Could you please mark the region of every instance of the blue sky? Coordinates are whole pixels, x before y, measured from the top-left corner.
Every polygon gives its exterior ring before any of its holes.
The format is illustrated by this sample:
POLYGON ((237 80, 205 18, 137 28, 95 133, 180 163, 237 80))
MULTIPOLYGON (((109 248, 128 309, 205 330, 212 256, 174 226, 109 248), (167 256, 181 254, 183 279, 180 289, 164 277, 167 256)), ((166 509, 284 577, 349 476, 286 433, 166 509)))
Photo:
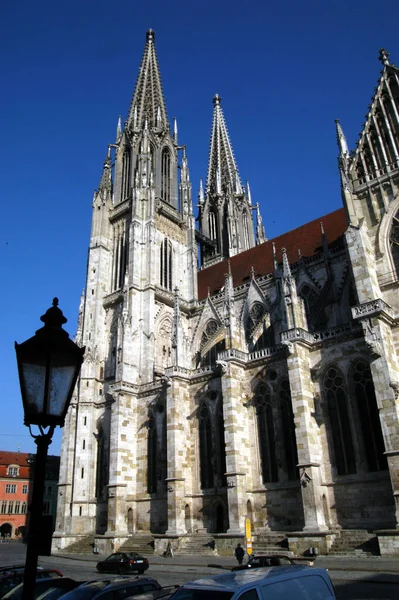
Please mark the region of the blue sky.
MULTIPOLYGON (((134 88, 148 28, 153 28, 169 118, 178 117, 179 142, 186 144, 194 197, 197 193, 199 178, 206 177, 213 94, 219 93, 242 180, 250 180, 253 202, 260 202, 267 236, 273 237, 341 206, 334 120, 339 117, 351 149, 355 145, 380 72, 378 49, 385 46, 391 53, 391 61, 399 63, 397 27, 399 12, 398 0, 386 0, 383 5, 370 0, 290 0, 277 2, 224 0, 194 2, 166 1, 45 0, 3 0, 0 28, 3 92, 0 96, 2 227, 0 242, 0 269, 3 285, 0 314, 3 377, 0 428, 0 449, 33 452, 36 447, 24 425, 13 341, 23 342, 42 324, 39 319, 57 295, 68 322, 65 327, 72 336, 75 332, 80 294, 84 286, 93 190, 97 187, 108 143, 113 142, 119 113, 125 119, 134 88)), ((53 454, 60 453, 60 430, 49 450, 53 454)))

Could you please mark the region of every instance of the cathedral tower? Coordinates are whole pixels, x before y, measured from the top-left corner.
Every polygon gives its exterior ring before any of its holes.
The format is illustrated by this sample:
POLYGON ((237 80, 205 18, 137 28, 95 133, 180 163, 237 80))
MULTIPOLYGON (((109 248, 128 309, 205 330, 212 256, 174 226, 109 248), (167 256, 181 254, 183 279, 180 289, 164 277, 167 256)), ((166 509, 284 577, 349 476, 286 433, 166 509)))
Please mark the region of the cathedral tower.
MULTIPOLYGON (((142 445, 137 431, 140 409, 143 413, 143 422, 154 423, 156 454, 163 453, 166 435, 164 374, 167 367, 178 362, 183 367, 189 366, 184 324, 191 304, 197 296, 197 252, 188 163, 185 147, 177 144, 177 124, 171 134, 162 88, 154 41, 154 32, 149 29, 134 94, 124 128, 119 118, 115 143, 109 144, 99 188, 94 194, 92 224, 85 294, 81 303, 77 341, 87 346, 86 359, 64 433, 60 487, 65 486, 65 493, 60 497, 61 527, 71 535, 93 531, 107 532, 126 531, 125 495, 156 488, 156 482, 139 481, 136 470, 140 461, 147 461, 147 436, 142 445), (153 392, 155 411, 145 403, 139 408, 139 391, 144 384, 153 392)), ((163 489, 166 474, 166 456, 159 462, 163 489)))

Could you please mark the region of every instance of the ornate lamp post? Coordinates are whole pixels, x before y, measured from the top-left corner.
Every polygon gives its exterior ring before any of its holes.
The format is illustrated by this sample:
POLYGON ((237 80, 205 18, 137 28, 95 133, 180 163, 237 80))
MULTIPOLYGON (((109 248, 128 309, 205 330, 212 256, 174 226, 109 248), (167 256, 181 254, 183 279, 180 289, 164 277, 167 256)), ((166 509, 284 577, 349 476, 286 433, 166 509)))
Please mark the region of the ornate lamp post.
POLYGON ((29 428, 37 446, 37 450, 34 473, 32 498, 30 508, 30 515, 22 600, 32 599, 35 585, 38 557, 38 545, 40 537, 40 524, 42 513, 47 453, 56 425, 63 426, 72 395, 80 370, 85 349, 77 346, 62 327, 67 321, 58 307, 58 299, 54 298, 53 305, 41 318, 45 326, 36 331, 35 335, 21 344, 15 343, 21 391, 24 410, 24 422, 29 428), (33 435, 31 431, 31 425, 38 425, 40 435, 33 435))

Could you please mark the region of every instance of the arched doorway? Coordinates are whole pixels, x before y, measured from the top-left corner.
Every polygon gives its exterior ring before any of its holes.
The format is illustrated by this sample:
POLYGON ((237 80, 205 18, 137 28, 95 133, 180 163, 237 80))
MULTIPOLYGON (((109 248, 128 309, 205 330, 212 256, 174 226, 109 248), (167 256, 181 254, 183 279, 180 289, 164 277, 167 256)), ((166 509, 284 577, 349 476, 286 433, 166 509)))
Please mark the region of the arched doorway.
POLYGON ((0 528, 0 533, 1 537, 11 537, 12 533, 12 525, 9 523, 4 523, 0 528))
POLYGON ((191 512, 190 507, 187 503, 185 506, 185 528, 187 533, 192 533, 191 516, 191 512))

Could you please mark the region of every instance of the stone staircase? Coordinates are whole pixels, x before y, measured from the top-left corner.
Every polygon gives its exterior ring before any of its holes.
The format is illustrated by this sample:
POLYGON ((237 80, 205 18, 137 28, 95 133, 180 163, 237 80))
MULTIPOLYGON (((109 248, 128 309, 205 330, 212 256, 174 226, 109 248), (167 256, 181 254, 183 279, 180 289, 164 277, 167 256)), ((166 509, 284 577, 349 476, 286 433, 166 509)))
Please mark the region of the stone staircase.
POLYGON ((154 555, 154 541, 152 536, 147 534, 133 534, 120 546, 119 550, 122 552, 136 552, 145 556, 154 555))
POLYGON ((174 551, 174 555, 198 555, 196 554, 213 556, 215 554, 214 550, 215 546, 215 542, 214 538, 210 535, 206 534, 197 534, 192 536, 185 536, 181 538, 180 537, 178 549, 174 551))
POLYGON ((373 532, 365 530, 342 530, 337 536, 333 543, 329 552, 329 555, 346 555, 363 556, 378 555, 380 554, 377 536, 373 532))
POLYGON ((258 535, 256 541, 253 542, 253 554, 262 554, 288 552, 288 539, 285 532, 275 532, 266 533, 258 535))
POLYGON ((68 554, 92 554, 93 550, 93 544, 94 538, 91 534, 91 536, 85 536, 80 538, 65 548, 63 551, 68 554))

